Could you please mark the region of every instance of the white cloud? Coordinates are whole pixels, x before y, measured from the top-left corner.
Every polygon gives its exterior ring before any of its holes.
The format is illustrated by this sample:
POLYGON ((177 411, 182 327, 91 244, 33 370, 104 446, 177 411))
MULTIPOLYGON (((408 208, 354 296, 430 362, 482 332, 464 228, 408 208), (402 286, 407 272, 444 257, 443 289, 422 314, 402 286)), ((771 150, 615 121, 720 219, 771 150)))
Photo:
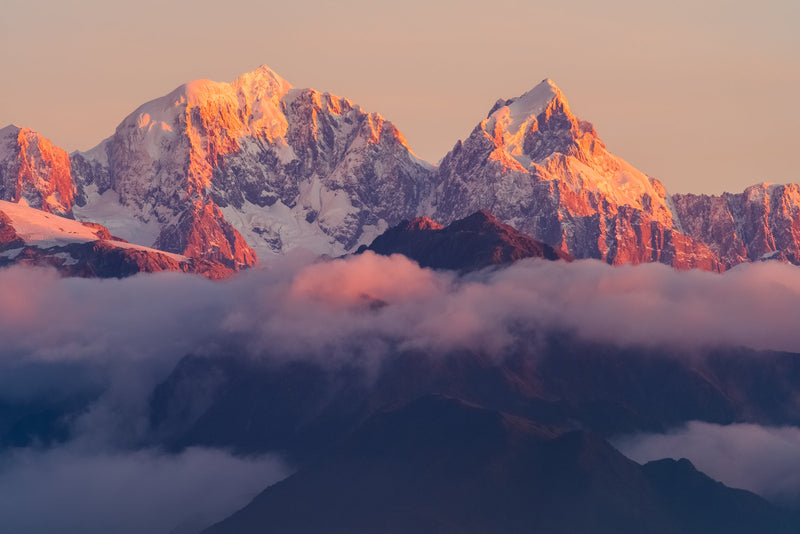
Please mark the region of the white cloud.
POLYGON ((750 490, 775 501, 800 506, 800 427, 771 427, 749 424, 720 425, 694 421, 665 434, 643 434, 621 438, 614 443, 620 451, 636 461, 641 463, 662 458, 688 458, 699 470, 729 486, 750 490))
MULTIPOLYGON (((51 451, 23 450, 2 456, 0 475, 0 515, 10 531, 47 531, 49 526, 75 525, 62 531, 123 532, 113 525, 129 524, 152 533, 145 510, 151 506, 158 529, 199 511, 222 512, 214 503, 239 506, 246 497, 286 471, 273 460, 241 460, 217 451, 189 451, 175 457, 150 451, 123 452, 146 442, 148 397, 154 388, 187 353, 242 352, 279 361, 308 357, 320 362, 358 361, 372 366, 392 347, 417 348, 433 354, 462 348, 499 356, 523 333, 538 329, 566 329, 593 340, 622 344, 688 347, 721 344, 800 351, 800 268, 776 263, 744 265, 722 275, 676 271, 659 264, 614 268, 596 261, 560 262, 526 260, 505 269, 481 272, 465 278, 423 269, 401 256, 384 257, 368 254, 322 263, 296 257, 279 262, 267 269, 253 269, 220 283, 174 273, 138 276, 122 280, 63 279, 49 271, 19 267, 0 270, 0 398, 11 399, 45 397, 58 390, 105 387, 105 394, 74 424, 75 442, 51 451), (94 452, 74 448, 80 443, 94 452)), ((656 454, 688 456, 713 477, 766 494, 793 494, 800 486, 791 466, 800 465, 798 430, 738 426, 725 429, 694 424, 672 436, 641 438, 631 454, 660 451, 656 454), (760 454, 754 443, 770 453, 760 454)))

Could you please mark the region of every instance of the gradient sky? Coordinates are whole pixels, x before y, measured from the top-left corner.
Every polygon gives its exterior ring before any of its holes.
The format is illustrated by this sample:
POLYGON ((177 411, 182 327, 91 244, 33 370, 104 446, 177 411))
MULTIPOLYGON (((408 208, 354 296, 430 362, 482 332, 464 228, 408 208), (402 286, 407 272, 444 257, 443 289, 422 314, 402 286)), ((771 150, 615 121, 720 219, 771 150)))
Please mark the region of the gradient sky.
POLYGON ((0 10, 1 70, 0 123, 31 127, 68 150, 90 148, 114 131, 117 124, 140 104, 164 94, 184 82, 203 77, 227 82, 265 62, 297 87, 312 87, 347 97, 395 122, 419 156, 435 163, 482 119, 497 99, 520 95, 547 76, 557 81, 577 115, 594 123, 610 150, 663 181, 671 192, 734 192, 756 182, 799 182, 794 153, 800 145, 800 0, 729 1, 721 0, 654 2, 635 0, 483 1, 461 0, 385 2, 360 0, 285 2, 257 0, 193 1, 3 0, 0 10))

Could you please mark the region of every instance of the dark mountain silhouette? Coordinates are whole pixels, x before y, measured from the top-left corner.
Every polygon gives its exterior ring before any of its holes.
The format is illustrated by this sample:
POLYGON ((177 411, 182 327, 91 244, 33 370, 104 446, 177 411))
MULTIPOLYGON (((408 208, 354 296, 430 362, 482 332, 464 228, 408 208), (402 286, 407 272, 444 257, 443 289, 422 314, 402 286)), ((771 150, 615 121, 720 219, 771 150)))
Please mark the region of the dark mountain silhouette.
POLYGON ((525 258, 539 258, 572 261, 570 256, 528 236, 501 222, 487 211, 483 210, 456 221, 445 227, 425 217, 403 222, 380 235, 368 246, 362 246, 358 252, 369 250, 383 255, 402 254, 414 260, 423 267, 453 270, 464 272, 475 270, 494 265, 507 264, 525 258))
POLYGON ((207 530, 206 534, 272 532, 295 533, 474 534, 539 532, 555 534, 583 532, 618 534, 647 532, 652 534, 794 532, 800 527, 798 519, 751 493, 728 488, 695 470, 687 460, 657 462, 643 467, 630 460, 593 433, 581 431, 561 433, 529 421, 448 398, 433 395, 370 418, 361 428, 327 455, 258 495, 247 507, 207 530))

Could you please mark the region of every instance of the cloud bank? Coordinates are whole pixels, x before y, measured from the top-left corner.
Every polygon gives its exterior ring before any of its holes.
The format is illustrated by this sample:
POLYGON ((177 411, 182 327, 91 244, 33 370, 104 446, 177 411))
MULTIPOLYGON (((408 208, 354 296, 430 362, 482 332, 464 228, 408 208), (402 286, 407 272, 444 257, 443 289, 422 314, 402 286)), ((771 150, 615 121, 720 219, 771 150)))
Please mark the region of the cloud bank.
POLYGON ((434 351, 466 349, 500 353, 513 342, 516 331, 531 329, 557 329, 573 331, 589 339, 621 344, 693 346, 726 344, 765 349, 800 351, 800 339, 794 321, 800 314, 800 269, 779 263, 743 265, 722 275, 696 271, 680 272, 659 264, 613 267, 597 261, 581 261, 570 264, 532 260, 520 262, 506 269, 479 273, 465 279, 420 268, 402 256, 384 257, 367 254, 358 257, 308 266, 273 285, 251 300, 236 303, 225 324, 228 331, 253 336, 256 349, 266 347, 297 356, 349 343, 351 339, 395 340, 402 345, 434 351))
POLYGON ((722 275, 694 271, 680 272, 658 264, 612 267, 593 260, 568 263, 525 260, 505 269, 478 273, 465 279, 421 268, 402 256, 383 257, 368 253, 355 257, 321 263, 293 260, 269 269, 255 269, 221 283, 169 272, 120 280, 61 279, 49 271, 16 267, 0 271, 0 329, 4 343, 2 363, 21 361, 86 361, 116 365, 122 362, 161 361, 166 368, 182 355, 227 343, 242 343, 253 353, 312 357, 323 349, 352 344, 354 339, 386 340, 431 350, 470 349, 502 351, 520 328, 555 328, 572 330, 587 338, 623 344, 743 345, 755 348, 800 351, 796 320, 800 315, 800 268, 778 263, 742 265, 722 275))
MULTIPOLYGON (((800 313, 800 268, 778 263, 742 265, 722 275, 694 271, 680 272, 658 264, 612 267, 596 261, 560 262, 526 260, 501 270, 484 271, 465 278, 424 269, 402 256, 383 257, 368 253, 356 257, 319 263, 295 255, 268 269, 254 269, 221 283, 175 273, 144 275, 121 280, 62 279, 51 271, 18 267, 0 271, 0 339, 0 386, 0 400, 90 388, 105 388, 104 402, 114 404, 113 413, 135 413, 150 392, 186 353, 236 352, 279 361, 307 358, 334 364, 356 360, 370 366, 389 349, 406 348, 434 353, 465 349, 500 356, 523 332, 556 329, 603 342, 685 348, 723 344, 800 352, 800 334, 795 325, 800 313)), ((119 425, 133 428, 142 423, 127 419, 119 425)))
MULTIPOLYGON (((385 257, 369 254, 321 263, 303 256, 288 257, 268 268, 250 270, 221 283, 175 273, 142 275, 122 280, 61 279, 52 271, 19 267, 0 270, 0 402, 15 404, 40 399, 60 399, 84 391, 96 391, 99 397, 72 421, 73 441, 55 448, 8 450, 0 454, 0 516, 11 531, 156 532, 187 522, 208 523, 244 504, 250 495, 287 472, 276 459, 241 459, 222 451, 190 450, 173 457, 146 448, 148 395, 187 353, 238 353, 280 362, 296 359, 374 365, 386 353, 401 348, 422 350, 432 355, 454 350, 480 351, 500 358, 526 332, 553 329, 573 332, 588 339, 619 344, 687 347, 723 344, 800 352, 796 318, 800 316, 800 268, 776 263, 743 265, 722 275, 699 272, 679 272, 658 264, 614 268, 596 261, 558 262, 524 260, 505 269, 484 271, 465 277, 423 269, 402 256, 385 257)), ((780 450, 780 443, 800 444, 794 431, 741 426, 726 429, 693 425, 679 434, 642 440, 628 447, 629 454, 669 456, 666 449, 683 441, 698 448, 681 454, 697 461, 698 467, 734 486, 789 495, 800 486, 794 476, 781 481, 778 458, 800 465, 790 446, 780 450), (733 459, 751 453, 750 469, 738 473, 713 463, 714 457, 733 459), (752 443, 773 447, 773 457, 755 454, 752 443), (758 478, 758 462, 767 462, 769 476, 758 478)))

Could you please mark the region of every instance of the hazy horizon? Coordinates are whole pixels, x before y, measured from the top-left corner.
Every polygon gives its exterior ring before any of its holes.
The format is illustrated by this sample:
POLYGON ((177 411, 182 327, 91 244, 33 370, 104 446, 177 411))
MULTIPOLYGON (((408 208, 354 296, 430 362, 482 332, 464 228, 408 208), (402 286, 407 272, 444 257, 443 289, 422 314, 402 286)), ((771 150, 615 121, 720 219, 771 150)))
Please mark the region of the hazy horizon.
POLYGON ((576 0, 549 5, 510 0, 493 3, 443 1, 431 6, 417 0, 394 5, 353 0, 335 5, 316 3, 302 6, 231 0, 223 14, 212 1, 160 3, 152 0, 113 6, 94 0, 31 3, 12 0, 3 5, 0 25, 5 52, 0 58, 5 97, 0 102, 0 128, 10 123, 31 127, 67 150, 88 150, 113 132, 117 124, 138 106, 198 77, 227 82, 265 63, 297 87, 310 87, 344 96, 394 122, 419 156, 435 164, 460 139, 465 139, 497 99, 518 96, 549 76, 563 90, 576 114, 593 123, 611 151, 663 182, 671 192, 717 193, 740 190, 757 182, 799 182, 792 151, 800 141, 800 107, 796 96, 800 75, 800 36, 793 26, 800 17, 800 5, 790 0, 771 0, 760 6, 721 0, 696 5, 684 0, 665 6, 642 5, 631 0, 616 0, 602 5, 576 0))

